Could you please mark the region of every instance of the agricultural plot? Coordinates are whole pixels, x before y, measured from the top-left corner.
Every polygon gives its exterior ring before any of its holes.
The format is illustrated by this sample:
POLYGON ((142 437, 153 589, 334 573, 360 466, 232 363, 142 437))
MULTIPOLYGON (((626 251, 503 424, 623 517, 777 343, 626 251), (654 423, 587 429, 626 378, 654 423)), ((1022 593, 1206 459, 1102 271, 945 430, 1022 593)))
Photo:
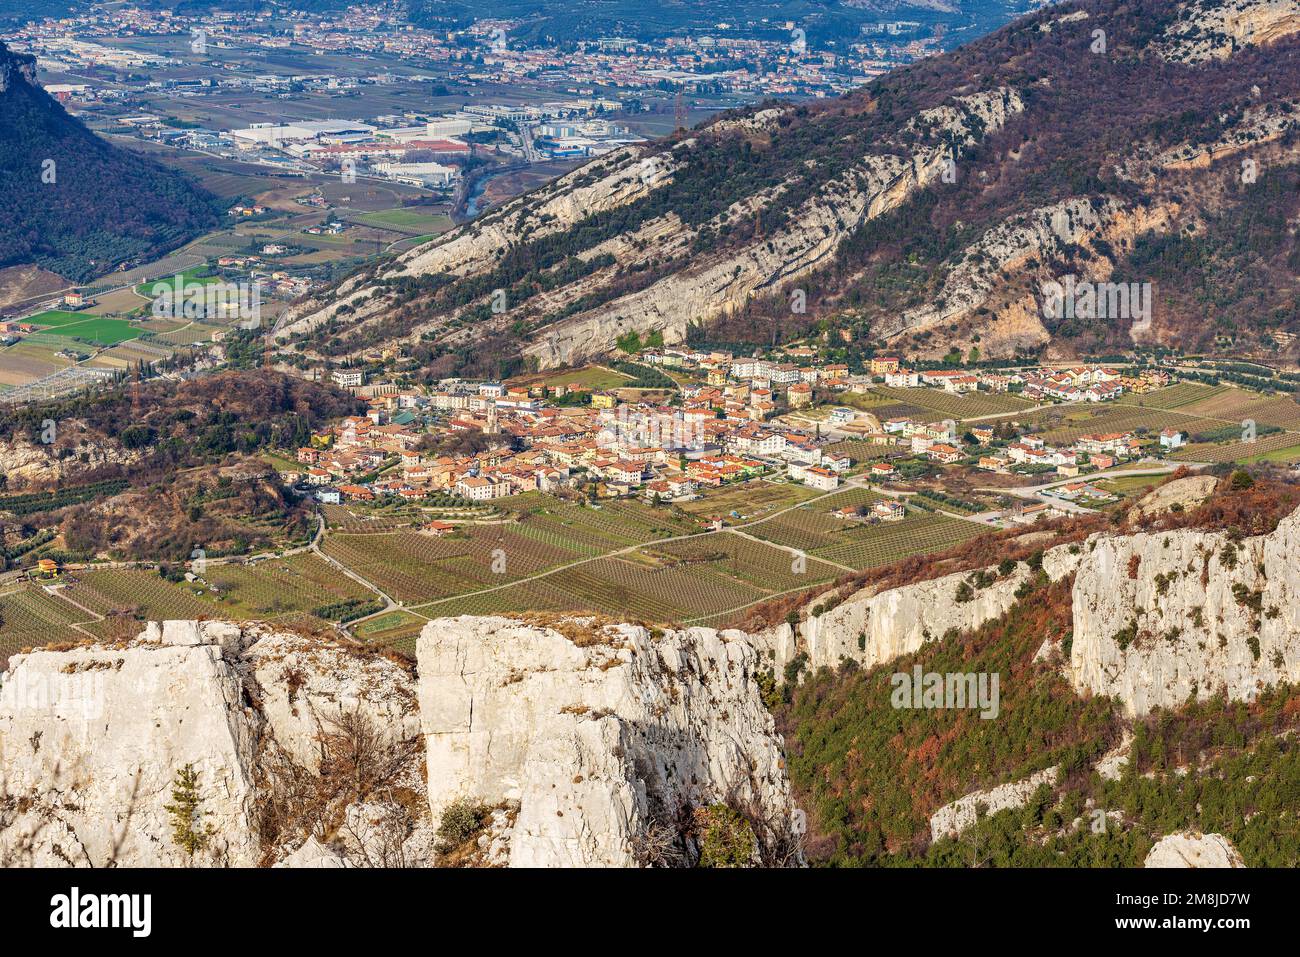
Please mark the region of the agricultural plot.
POLYGON ((217 325, 210 325, 198 322, 193 322, 171 331, 159 333, 153 337, 153 341, 172 346, 184 346, 210 341, 214 333, 225 328, 217 325))
POLYGON ((1034 403, 1018 396, 1002 393, 985 393, 975 392, 964 395, 958 395, 931 388, 899 388, 877 387, 874 391, 888 399, 930 410, 935 414, 960 420, 969 418, 1015 412, 1032 407, 1034 403))
POLYGON ((360 640, 381 646, 392 645, 403 647, 408 644, 413 653, 415 639, 428 620, 406 611, 393 611, 369 619, 357 625, 352 629, 352 633, 360 640))
POLYGON ((306 554, 283 558, 267 559, 252 565, 211 564, 200 578, 209 586, 207 593, 221 610, 223 616, 235 618, 272 618, 296 612, 313 612, 324 618, 340 617, 348 603, 362 603, 378 599, 375 595, 316 555, 306 554))
POLYGON ((1212 386, 1205 384, 1190 382, 1182 382, 1144 395, 1125 395, 1118 403, 1158 409, 1175 409, 1204 401, 1231 390, 1226 386, 1212 386))
POLYGON ((818 492, 803 485, 791 482, 779 483, 758 479, 754 480, 708 492, 698 499, 680 505, 681 510, 693 516, 720 516, 749 521, 760 519, 764 516, 818 496, 818 492))
POLYGON ((397 600, 410 603, 425 602, 533 575, 576 557, 572 552, 519 534, 504 525, 469 527, 465 533, 442 538, 410 532, 379 534, 343 534, 328 536, 322 549, 330 556, 397 600))
MULTIPOLYGON (((142 330, 138 327, 124 320, 84 314, 68 314, 77 316, 78 321, 61 321, 52 324, 45 323, 48 327, 41 330, 41 335, 65 337, 105 345, 109 345, 138 338, 142 330)), ((33 323, 41 322, 40 317, 33 317, 33 323)))
POLYGON ((399 208, 352 215, 349 219, 366 225, 408 233, 416 234, 437 233, 445 230, 452 225, 451 221, 446 215, 423 212, 409 208, 399 208))
POLYGON ((214 618, 214 606, 195 595, 188 589, 165 580, 154 571, 139 569, 103 569, 80 574, 67 590, 67 595, 78 603, 102 614, 124 612, 140 621, 153 620, 214 618))
POLYGON ((26 585, 0 596, 0 659, 5 659, 22 648, 39 646, 58 641, 82 638, 70 625, 91 618, 74 606, 34 585, 26 585))
POLYGON ((387 532, 410 526, 421 521, 421 514, 414 510, 404 510, 400 512, 389 511, 373 514, 359 514, 346 506, 325 504, 320 507, 329 528, 347 532, 363 533, 368 532, 387 532))
POLYGON ((855 464, 884 459, 892 453, 897 451, 898 447, 893 445, 880 445, 873 442, 858 440, 844 440, 827 446, 826 451, 830 453, 848 455, 855 464))
POLYGON ((981 534, 988 530, 977 523, 941 515, 911 516, 900 522, 861 526, 844 533, 835 544, 817 549, 813 555, 861 570, 886 564, 911 555, 941 550, 981 534))
POLYGON ((1294 431, 1300 431, 1300 404, 1289 396, 1263 396, 1236 389, 1227 389, 1220 393, 1183 408, 1185 412, 1212 419, 1221 419, 1229 423, 1236 424, 1248 419, 1255 421, 1260 426, 1271 426, 1294 431))
POLYGON ((1117 405, 1101 410, 1091 417, 1074 419, 1043 433, 1043 439, 1054 444, 1071 444, 1082 435, 1093 433, 1127 432, 1143 429, 1156 433, 1165 428, 1176 428, 1186 432, 1208 431, 1220 427, 1222 422, 1200 418, 1169 410, 1146 409, 1117 405))
POLYGON ((801 562, 789 551, 730 533, 720 533, 667 544, 661 550, 693 564, 688 567, 710 564, 715 571, 756 588, 772 593, 783 592, 836 578, 842 571, 806 555, 801 562))
POLYGON ((833 517, 830 512, 816 509, 810 506, 802 506, 745 530, 750 533, 779 545, 809 551, 834 544, 845 525, 844 520, 833 517))
POLYGON ((600 391, 621 387, 632 381, 632 376, 603 367, 594 365, 541 377, 528 377, 518 380, 517 384, 526 385, 541 384, 551 388, 573 384, 600 391))
POLYGON ((1170 458, 1176 461, 1211 462, 1217 463, 1243 461, 1266 458, 1271 461, 1285 461, 1289 457, 1271 458, 1272 454, 1300 445, 1300 435, 1290 432, 1277 432, 1258 437, 1254 442, 1231 442, 1223 444, 1190 444, 1173 453, 1170 458))

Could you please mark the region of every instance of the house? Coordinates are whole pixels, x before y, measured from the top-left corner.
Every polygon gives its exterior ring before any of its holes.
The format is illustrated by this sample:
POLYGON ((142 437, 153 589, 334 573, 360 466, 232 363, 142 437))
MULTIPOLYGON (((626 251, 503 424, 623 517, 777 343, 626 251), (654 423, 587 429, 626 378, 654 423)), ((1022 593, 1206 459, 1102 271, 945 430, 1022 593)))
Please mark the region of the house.
POLYGON ((508 484, 491 480, 480 476, 467 476, 459 481, 456 486, 456 492, 464 498, 474 501, 485 501, 506 496, 511 493, 508 484))
POLYGON ((56 577, 59 571, 59 566, 56 560, 48 558, 42 558, 37 561, 36 568, 37 572, 40 577, 56 577))
POLYGON ((454 531, 456 526, 451 523, 439 520, 431 520, 423 525, 423 530, 429 532, 434 535, 440 537, 454 531))
POLYGON ((365 371, 358 369, 336 369, 331 371, 331 378, 334 384, 342 388, 356 388, 362 386, 365 382, 365 371))
POLYGON ((961 450, 950 445, 942 443, 934 443, 926 450, 928 456, 931 460, 938 461, 945 464, 954 464, 964 456, 961 450))
POLYGON ((839 484, 839 478, 836 473, 828 469, 817 466, 804 468, 804 483, 813 488, 823 491, 831 491, 837 488, 839 484))
POLYGON ((791 408, 801 408, 811 405, 812 401, 812 390, 810 385, 806 383, 800 382, 790 386, 787 392, 787 400, 791 408))
POLYGON ((872 375, 884 375, 898 370, 900 365, 900 358, 892 356, 872 357, 870 364, 870 371, 872 375))
POLYGON ((870 466, 869 475, 874 479, 887 480, 897 476, 897 471, 892 464, 882 462, 880 463, 874 463, 870 466))
POLYGON ((886 385, 892 388, 914 388, 919 386, 920 382, 919 374, 915 370, 900 369, 886 373, 884 378, 886 385))
POLYGON ((906 510, 903 502, 891 499, 874 502, 871 507, 872 516, 882 521, 900 521, 906 517, 906 510))
POLYGON ((1185 435, 1180 430, 1169 428, 1162 430, 1159 437, 1160 445, 1167 449, 1176 449, 1186 444, 1185 435))

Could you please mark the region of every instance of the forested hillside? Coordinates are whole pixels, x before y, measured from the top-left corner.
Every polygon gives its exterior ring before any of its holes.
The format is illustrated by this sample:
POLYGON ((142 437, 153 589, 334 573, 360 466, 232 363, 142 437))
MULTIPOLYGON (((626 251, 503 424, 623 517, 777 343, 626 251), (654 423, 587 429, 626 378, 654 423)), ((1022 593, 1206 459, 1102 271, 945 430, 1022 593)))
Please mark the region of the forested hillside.
POLYGON ((144 260, 176 246, 214 225, 219 218, 215 199, 182 176, 145 157, 114 147, 88 130, 36 84, 34 59, 29 56, 13 54, 0 42, 0 268, 32 263, 80 284, 109 271, 120 263, 144 260))

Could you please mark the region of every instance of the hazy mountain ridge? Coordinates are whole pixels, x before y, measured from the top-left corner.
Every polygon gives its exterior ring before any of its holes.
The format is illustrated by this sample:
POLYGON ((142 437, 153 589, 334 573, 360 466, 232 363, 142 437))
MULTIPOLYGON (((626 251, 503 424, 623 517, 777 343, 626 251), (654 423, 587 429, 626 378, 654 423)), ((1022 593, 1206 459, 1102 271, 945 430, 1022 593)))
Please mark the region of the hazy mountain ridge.
POLYGON ((605 352, 620 334, 661 330, 667 342, 684 340, 692 327, 709 322, 716 338, 768 341, 805 330, 815 318, 831 317, 849 340, 878 340, 937 356, 978 342, 985 356, 1043 348, 1065 355, 1146 339, 1200 347, 1242 328, 1256 334, 1294 325, 1296 312, 1297 114, 1300 97, 1300 26, 1272 0, 1128 0, 1083 0, 1040 12, 949 54, 916 63, 839 100, 798 106, 768 106, 720 118, 680 140, 605 156, 443 238, 355 276, 339 293, 299 307, 279 330, 282 337, 317 328, 307 348, 332 356, 360 353, 381 342, 405 339, 432 353, 518 351, 546 367, 605 352), (1040 287, 1064 276, 1156 285, 1151 328, 1133 331, 1129 322, 1044 317, 1040 287), (1007 105, 997 116, 962 113, 991 97, 1007 105), (808 296, 807 314, 792 314, 786 299, 798 287, 808 296), (1200 57, 1207 43, 1228 55, 1200 57), (499 288, 506 308, 490 308, 499 288))

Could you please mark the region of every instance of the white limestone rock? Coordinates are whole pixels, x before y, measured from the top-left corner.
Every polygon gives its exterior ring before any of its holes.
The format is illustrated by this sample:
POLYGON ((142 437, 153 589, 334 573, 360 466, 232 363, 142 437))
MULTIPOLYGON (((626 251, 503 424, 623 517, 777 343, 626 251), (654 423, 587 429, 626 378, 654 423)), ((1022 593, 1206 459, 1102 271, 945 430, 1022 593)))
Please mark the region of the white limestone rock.
MULTIPOLYGON (((354 653, 331 643, 259 626, 215 621, 151 621, 133 641, 15 655, 0 682, 0 865, 109 866, 259 865, 268 857, 258 838, 257 812, 268 781, 269 756, 287 754, 313 774, 318 770, 321 734, 344 712, 364 715, 379 742, 410 742, 410 760, 394 771, 393 785, 422 795, 414 678, 391 660, 354 653), (209 846, 190 859, 173 841, 173 817, 167 812, 177 771, 188 764, 197 771, 202 828, 211 828, 209 846)), ((421 799, 419 816, 400 827, 376 828, 377 813, 359 819, 354 809, 340 808, 345 823, 367 823, 347 830, 357 839, 338 842, 350 863, 373 861, 374 833, 386 840, 385 855, 428 864, 433 833, 421 799)), ((327 866, 321 848, 304 845, 285 855, 292 866, 327 866)))
POLYGON ((217 644, 225 629, 209 623, 170 623, 148 629, 139 641, 124 648, 88 647, 13 656, 0 690, 0 796, 23 809, 0 830, 0 860, 17 865, 178 866, 192 863, 171 841, 171 820, 166 810, 177 770, 190 763, 197 770, 205 824, 212 827, 212 853, 200 855, 193 863, 255 864, 259 856, 250 821, 253 805, 252 765, 257 745, 256 717, 245 704, 242 681, 217 644))
POLYGON ((1059 775, 1059 767, 1053 766, 1020 781, 1007 783, 989 789, 972 792, 936 810, 930 819, 931 841, 955 837, 976 823, 982 807, 986 816, 990 816, 1000 811, 1023 807, 1042 784, 1055 785, 1059 775))
POLYGON ((1129 716, 1143 715, 1156 707, 1174 707, 1192 699, 1205 700, 1224 691, 1231 700, 1253 701, 1261 687, 1300 679, 1300 527, 1300 510, 1281 521, 1274 532, 1233 542, 1226 533, 1182 530, 1090 539, 1073 586, 1073 637, 1068 677, 1077 691, 1116 696, 1129 716))
POLYGON ((468 799, 491 806, 512 803, 519 811, 508 841, 510 866, 631 866, 638 863, 637 846, 646 829, 678 810, 733 797, 756 809, 773 830, 788 827, 793 812, 778 735, 760 697, 756 676, 761 664, 754 648, 737 634, 699 628, 653 633, 640 626, 569 619, 552 622, 555 628, 505 617, 461 617, 431 621, 418 639, 420 711, 425 737, 429 801, 435 820, 455 800, 468 799))
POLYGON ((1245 864, 1236 848, 1222 835, 1216 833, 1202 834, 1191 832, 1178 832, 1164 837, 1153 846, 1143 864, 1144 868, 1244 868, 1245 864))

